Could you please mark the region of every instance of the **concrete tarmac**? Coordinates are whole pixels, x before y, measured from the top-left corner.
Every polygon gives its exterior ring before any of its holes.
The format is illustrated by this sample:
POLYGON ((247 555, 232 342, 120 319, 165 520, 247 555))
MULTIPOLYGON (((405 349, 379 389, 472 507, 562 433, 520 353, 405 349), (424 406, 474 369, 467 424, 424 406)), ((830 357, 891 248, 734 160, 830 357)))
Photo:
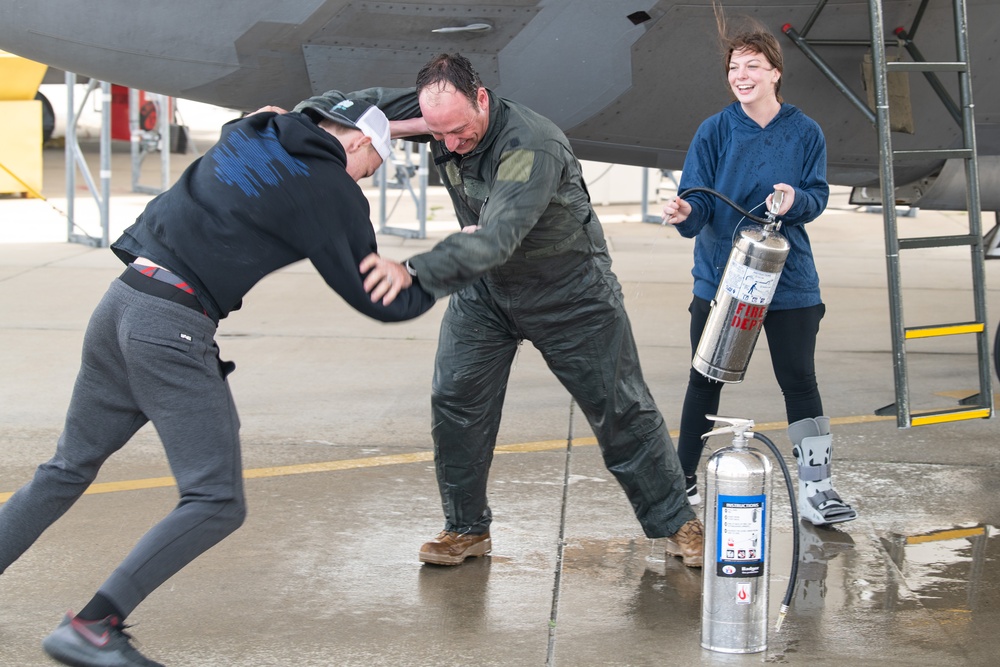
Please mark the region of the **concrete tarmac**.
MULTIPOLYGON (((861 516, 832 530, 802 525, 799 575, 792 606, 779 633, 774 627, 792 559, 788 500, 779 476, 774 486, 768 649, 748 656, 717 653, 700 648, 702 572, 663 557, 663 542, 644 537, 619 486, 604 467, 589 427, 530 343, 522 346, 513 369, 491 479, 493 553, 452 568, 420 565, 416 550, 442 528, 442 516, 433 469, 428 398, 442 302, 416 321, 388 326, 361 317, 329 290, 307 262, 266 277, 219 329, 223 357, 238 363, 230 382, 241 414, 249 516, 245 526, 151 594, 129 619, 144 654, 173 667, 245 666, 602 665, 994 665, 1000 652, 1000 589, 997 427, 993 418, 905 429, 875 411, 895 400, 881 216, 856 210, 838 190, 824 215, 809 225, 827 307, 815 357, 826 411, 833 421, 836 487, 861 516)), ((51 456, 62 425, 90 312, 122 267, 109 250, 66 243, 61 151, 48 149, 44 201, 0 198, 0 502, 29 480, 36 466, 51 456)), ((148 426, 106 463, 92 489, 0 578, 0 666, 32 667, 52 664, 39 645, 68 609, 79 610, 142 534, 176 504, 176 490, 155 432, 148 426)), ((647 382, 671 428, 676 430, 689 366, 688 313, 692 243, 668 227, 640 222, 638 204, 599 208, 634 329, 647 382)), ((904 257, 904 303, 908 324, 931 324, 972 319, 967 251, 947 248, 904 257)), ((947 407, 979 389, 972 343, 952 337, 909 353, 913 409, 947 407)), ((781 400, 762 337, 744 382, 724 390, 721 414, 754 419, 793 467, 781 400)), ((432 188, 432 219, 426 240, 379 235, 381 252, 400 260, 426 249, 456 227, 444 192, 432 188)), ((128 225, 149 197, 129 193, 127 149, 115 148, 111 238, 128 225)), ((960 233, 964 215, 924 211, 900 221, 906 235, 960 233)), ((1000 262, 987 262, 992 330, 1000 313, 1000 262)), ((408 194, 399 196, 392 224, 415 226, 408 194)), ((193 156, 172 156, 178 172, 193 156)), ((729 442, 713 438, 706 455, 729 442)))

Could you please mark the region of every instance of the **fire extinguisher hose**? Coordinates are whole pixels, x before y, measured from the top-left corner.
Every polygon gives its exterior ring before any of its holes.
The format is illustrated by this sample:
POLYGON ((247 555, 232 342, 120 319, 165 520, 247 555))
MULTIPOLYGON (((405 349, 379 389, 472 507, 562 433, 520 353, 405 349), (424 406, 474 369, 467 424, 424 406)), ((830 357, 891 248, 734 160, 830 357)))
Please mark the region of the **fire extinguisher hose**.
POLYGON ((770 225, 773 221, 762 218, 752 214, 744 209, 731 199, 723 194, 710 188, 702 187, 692 187, 678 193, 678 197, 682 198, 690 193, 697 192, 704 192, 712 195, 718 198, 731 207, 740 213, 748 219, 763 225, 770 225))
POLYGON ((782 471, 789 497, 793 530, 793 547, 792 560, 787 588, 780 608, 775 630, 780 631, 785 617, 790 607, 796 583, 799 559, 799 522, 796 499, 792 480, 790 472, 781 452, 769 438, 757 432, 753 432, 752 437, 764 443, 772 452, 782 471))

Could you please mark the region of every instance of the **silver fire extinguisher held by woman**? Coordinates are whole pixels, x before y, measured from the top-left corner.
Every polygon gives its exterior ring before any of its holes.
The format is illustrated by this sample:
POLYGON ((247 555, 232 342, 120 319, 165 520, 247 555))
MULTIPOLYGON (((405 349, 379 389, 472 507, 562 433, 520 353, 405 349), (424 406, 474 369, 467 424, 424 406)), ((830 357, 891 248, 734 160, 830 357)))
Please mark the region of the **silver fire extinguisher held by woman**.
POLYGON ((758 223, 743 228, 731 251, 723 276, 711 305, 711 310, 692 361, 693 368, 710 379, 730 383, 742 381, 790 249, 790 244, 779 231, 782 222, 775 217, 782 203, 783 193, 777 190, 773 193, 770 208, 763 220, 753 216, 716 192, 705 188, 694 188, 691 190, 704 190, 718 196, 752 220, 758 223))

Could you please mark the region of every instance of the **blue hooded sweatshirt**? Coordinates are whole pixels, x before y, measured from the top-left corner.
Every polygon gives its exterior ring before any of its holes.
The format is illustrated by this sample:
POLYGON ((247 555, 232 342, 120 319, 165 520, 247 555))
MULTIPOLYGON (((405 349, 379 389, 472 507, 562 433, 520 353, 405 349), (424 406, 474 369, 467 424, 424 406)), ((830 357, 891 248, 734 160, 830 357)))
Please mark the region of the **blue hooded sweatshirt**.
MULTIPOLYGON (((819 125, 794 106, 782 104, 779 112, 766 127, 761 127, 744 112, 739 102, 733 103, 701 124, 687 153, 679 187, 680 192, 693 187, 708 187, 721 193, 758 217, 764 217, 764 202, 776 183, 787 183, 795 188, 794 206, 783 216, 781 232, 789 241, 791 248, 769 309, 778 310, 808 307, 821 303, 819 281, 809 240, 804 225, 818 217, 828 204, 829 188, 826 178, 826 142, 819 125)), ((709 301, 714 298, 740 225, 754 224, 721 200, 707 193, 698 192, 682 197, 693 206, 689 217, 675 227, 683 237, 695 237, 693 277, 695 295, 709 301)))

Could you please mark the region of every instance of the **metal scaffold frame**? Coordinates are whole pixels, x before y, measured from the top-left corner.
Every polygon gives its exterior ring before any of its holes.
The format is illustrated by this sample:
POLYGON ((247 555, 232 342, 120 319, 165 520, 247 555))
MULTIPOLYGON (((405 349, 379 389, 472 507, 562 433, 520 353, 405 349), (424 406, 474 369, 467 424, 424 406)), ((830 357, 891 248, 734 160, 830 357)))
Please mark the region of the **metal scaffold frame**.
POLYGON ((86 93, 78 108, 74 106, 74 95, 77 78, 76 73, 66 72, 65 81, 67 92, 67 115, 65 148, 67 241, 97 247, 106 247, 110 246, 109 231, 110 188, 111 174, 111 129, 110 124, 111 84, 90 79, 86 93), (100 189, 95 183, 78 140, 77 130, 78 120, 89 97, 98 86, 101 90, 102 100, 100 142, 100 189), (75 179, 77 166, 99 210, 102 234, 99 239, 81 231, 75 221, 75 179))
POLYGON ((419 164, 414 165, 412 157, 414 142, 403 141, 394 143, 390 156, 378 170, 376 179, 380 187, 378 232, 407 238, 426 239, 428 174, 429 164, 429 151, 426 143, 417 143, 419 164), (392 213, 388 210, 387 193, 389 189, 404 189, 409 192, 415 204, 419 228, 415 229, 388 226, 388 220, 392 213), (396 154, 396 143, 402 143, 403 157, 401 161, 396 154), (414 174, 417 178, 419 193, 415 191, 412 182, 414 174))
POLYGON ((131 185, 133 192, 157 195, 169 189, 170 169, 170 116, 171 100, 167 95, 152 94, 152 100, 157 110, 157 131, 149 131, 142 129, 140 121, 140 90, 130 88, 128 93, 129 105, 129 121, 132 180, 131 185), (159 147, 160 155, 160 188, 140 184, 142 163, 148 154, 155 152, 159 147))
MULTIPOLYGON (((90 79, 84 98, 76 105, 74 100, 77 75, 66 71, 65 80, 67 95, 67 114, 65 150, 65 162, 67 241, 97 247, 109 247, 111 168, 111 117, 112 99, 111 84, 90 79), (99 87, 101 91, 101 124, 99 144, 99 186, 95 181, 79 143, 78 122, 89 97, 99 87), (77 168, 99 210, 101 237, 95 237, 83 231, 76 221, 76 178, 77 168)), ((129 120, 133 192, 157 195, 169 188, 170 168, 170 115, 171 99, 164 95, 152 95, 157 110, 157 131, 145 131, 140 127, 139 110, 139 90, 129 89, 129 120), (159 188, 140 185, 141 165, 147 154, 156 150, 160 151, 161 184, 159 188)))
POLYGON ((876 411, 879 415, 895 413, 899 428, 994 416, 986 306, 984 242, 982 228, 966 6, 964 0, 949 0, 954 8, 955 60, 948 62, 927 62, 913 41, 929 0, 921 0, 910 30, 896 29, 896 40, 886 40, 881 0, 869 0, 870 42, 855 40, 808 40, 806 36, 828 1, 820 0, 801 33, 786 25, 783 31, 807 57, 854 105, 876 127, 880 162, 880 186, 885 239, 896 402, 876 411), (914 248, 936 248, 968 245, 970 250, 974 321, 909 327, 904 324, 899 251, 914 248), (929 158, 963 161, 967 194, 968 234, 902 238, 898 236, 894 163, 929 158), (909 374, 907 366, 907 341, 965 334, 976 336, 979 392, 960 401, 958 407, 914 413, 911 408, 909 374), (893 150, 889 107, 888 72, 922 72, 962 131, 963 145, 957 149, 893 150), (813 47, 819 45, 867 45, 871 49, 875 105, 874 113, 822 59, 813 47), (937 77, 937 72, 957 73, 960 99, 956 105, 937 77), (903 45, 913 62, 887 61, 886 43, 903 45))

